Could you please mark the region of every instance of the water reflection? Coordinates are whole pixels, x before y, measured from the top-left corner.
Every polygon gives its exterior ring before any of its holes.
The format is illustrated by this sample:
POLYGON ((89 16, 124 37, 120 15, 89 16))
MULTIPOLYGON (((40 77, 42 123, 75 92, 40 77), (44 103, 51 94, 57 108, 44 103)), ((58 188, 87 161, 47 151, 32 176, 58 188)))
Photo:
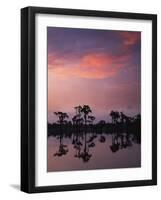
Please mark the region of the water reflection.
POLYGON ((48 138, 48 171, 60 171, 73 170, 77 170, 86 169, 81 165, 84 163, 89 163, 89 166, 87 166, 87 169, 98 169, 111 168, 132 167, 140 167, 140 154, 141 156, 140 147, 140 139, 139 142, 135 134, 129 133, 87 133, 82 133, 78 135, 77 133, 71 133, 65 134, 65 133, 60 135, 56 134, 50 135, 48 138), (113 154, 118 154, 117 163, 112 165, 112 163, 117 158, 112 156, 109 159, 108 157, 110 153, 113 154), (102 161, 98 161, 97 160, 98 156, 102 157, 102 161), (126 149, 128 152, 128 149, 132 149, 126 155, 125 153, 126 149), (82 162, 77 163, 77 159, 82 162), (108 166, 110 163, 111 162, 111 166, 108 166), (122 151, 124 153, 118 153, 122 151), (75 166, 76 162, 78 165, 75 166), (67 164, 69 166, 66 168, 67 164), (58 157, 58 159, 54 158, 58 157), (63 158, 67 157, 67 159, 63 158), (93 161, 92 159, 93 156, 93 161))
POLYGON ((112 123, 107 123, 103 120, 99 121, 100 122, 94 124, 95 117, 87 115, 91 112, 90 107, 85 107, 84 111, 80 111, 80 107, 76 107, 76 115, 72 118, 72 122, 65 120, 69 117, 66 113, 58 112, 54 113, 58 116, 58 123, 48 124, 48 171, 58 171, 75 170, 96 169, 120 168, 135 167, 140 167, 141 163, 141 150, 140 146, 141 142, 141 131, 140 127, 141 121, 140 114, 131 119, 122 113, 111 111, 112 123), (83 115, 80 113, 83 112, 83 115))

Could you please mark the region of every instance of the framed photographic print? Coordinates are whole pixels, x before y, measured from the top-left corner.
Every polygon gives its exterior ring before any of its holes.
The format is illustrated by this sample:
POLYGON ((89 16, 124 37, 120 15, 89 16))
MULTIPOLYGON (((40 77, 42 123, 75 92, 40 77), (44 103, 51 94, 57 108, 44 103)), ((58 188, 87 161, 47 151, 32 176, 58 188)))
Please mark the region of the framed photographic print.
POLYGON ((21 190, 29 193, 59 191, 91 189, 137 186, 156 185, 157 181, 157 16, 153 14, 143 14, 101 11, 32 7, 28 7, 21 10, 21 190))

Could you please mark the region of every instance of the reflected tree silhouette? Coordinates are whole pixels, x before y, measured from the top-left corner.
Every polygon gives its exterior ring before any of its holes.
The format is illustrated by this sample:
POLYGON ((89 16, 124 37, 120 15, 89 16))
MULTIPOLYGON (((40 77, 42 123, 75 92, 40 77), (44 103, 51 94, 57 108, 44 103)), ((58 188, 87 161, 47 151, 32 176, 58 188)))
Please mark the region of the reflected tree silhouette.
POLYGON ((103 130, 106 124, 107 123, 103 120, 100 120, 97 125, 98 125, 99 129, 99 133, 101 134, 100 137, 99 141, 102 143, 104 143, 106 139, 105 136, 101 135, 103 134, 103 130))
POLYGON ((60 135, 58 136, 59 140, 59 147, 58 151, 53 155, 55 156, 59 156, 59 157, 63 155, 66 155, 68 151, 67 146, 68 145, 64 145, 63 142, 63 125, 68 123, 67 122, 65 119, 70 117, 66 114, 68 113, 64 113, 59 111, 60 112, 54 112, 54 114, 58 117, 58 121, 57 122, 59 123, 60 127, 60 135))
POLYGON ((66 155, 69 151, 68 144, 64 144, 63 139, 67 137, 69 138, 74 149, 75 149, 73 157, 80 159, 84 162, 89 162, 91 157, 92 157, 93 151, 89 152, 91 148, 97 148, 97 142, 102 143, 101 145, 106 142, 106 138, 111 135, 111 143, 109 146, 110 150, 114 153, 118 152, 120 150, 128 148, 132 148, 134 143, 141 144, 141 116, 142 115, 138 114, 132 117, 126 115, 122 112, 114 111, 112 110, 109 115, 112 119, 111 123, 106 123, 106 121, 102 120, 94 124, 96 117, 92 115, 88 115, 93 112, 89 105, 79 106, 81 105, 74 107, 75 111, 75 114, 72 118, 72 122, 67 120, 69 117, 67 113, 59 111, 54 113, 58 119, 54 124, 48 124, 48 135, 56 138, 59 142, 58 149, 53 155, 59 157, 66 155))

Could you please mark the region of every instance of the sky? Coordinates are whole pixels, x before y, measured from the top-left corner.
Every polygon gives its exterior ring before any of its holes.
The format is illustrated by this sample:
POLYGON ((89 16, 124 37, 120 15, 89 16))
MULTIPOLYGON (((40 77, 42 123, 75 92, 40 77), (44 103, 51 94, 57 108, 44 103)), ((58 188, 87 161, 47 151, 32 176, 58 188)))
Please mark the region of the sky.
POLYGON ((48 27, 47 30, 48 67, 48 122, 52 123, 57 120, 53 113, 58 111, 67 112, 70 120, 75 113, 74 107, 80 105, 88 105, 92 108, 92 113, 96 118, 96 123, 100 120, 110 121, 109 112, 113 110, 121 111, 130 116, 140 113, 141 96, 140 92, 141 72, 141 32, 108 30, 82 29, 70 28, 48 27))

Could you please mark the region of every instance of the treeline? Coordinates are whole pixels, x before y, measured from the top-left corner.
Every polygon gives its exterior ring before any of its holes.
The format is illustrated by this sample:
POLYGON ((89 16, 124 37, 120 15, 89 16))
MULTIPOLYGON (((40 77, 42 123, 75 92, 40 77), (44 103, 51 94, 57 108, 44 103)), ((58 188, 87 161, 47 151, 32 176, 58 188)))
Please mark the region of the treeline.
POLYGON ((58 120, 52 124, 48 123, 48 136, 55 135, 63 134, 70 137, 73 133, 76 134, 82 134, 87 132, 90 133, 94 133, 98 134, 107 133, 107 134, 112 133, 122 133, 124 132, 137 135, 141 138, 141 116, 142 115, 138 114, 132 117, 126 115, 122 112, 114 111, 112 110, 109 114, 111 118, 111 123, 101 120, 99 122, 95 123, 96 117, 93 115, 91 115, 92 111, 89 105, 85 105, 81 106, 79 105, 74 108, 76 113, 72 118, 72 121, 69 120, 69 117, 67 113, 59 111, 57 112, 52 113, 57 116, 58 120))
POLYGON ((83 162, 88 162, 92 156, 92 151, 89 150, 92 148, 96 148, 96 144, 99 140, 100 143, 105 143, 107 138, 105 134, 111 134, 111 143, 109 147, 113 153, 115 153, 122 149, 130 147, 135 143, 140 144, 141 142, 141 118, 140 114, 133 117, 129 117, 122 112, 115 111, 111 111, 109 114, 111 118, 111 123, 101 120, 97 123, 95 123, 95 116, 91 115, 92 111, 89 105, 79 106, 75 107, 76 114, 72 117, 72 121, 69 120, 68 114, 60 111, 53 113, 57 116, 58 120, 52 124, 48 124, 48 136, 54 136, 58 141, 59 145, 57 151, 52 155, 60 157, 67 154, 69 150, 68 148, 68 144, 65 144, 64 141, 65 138, 70 138, 71 143, 75 151, 74 157, 83 160, 83 162))

